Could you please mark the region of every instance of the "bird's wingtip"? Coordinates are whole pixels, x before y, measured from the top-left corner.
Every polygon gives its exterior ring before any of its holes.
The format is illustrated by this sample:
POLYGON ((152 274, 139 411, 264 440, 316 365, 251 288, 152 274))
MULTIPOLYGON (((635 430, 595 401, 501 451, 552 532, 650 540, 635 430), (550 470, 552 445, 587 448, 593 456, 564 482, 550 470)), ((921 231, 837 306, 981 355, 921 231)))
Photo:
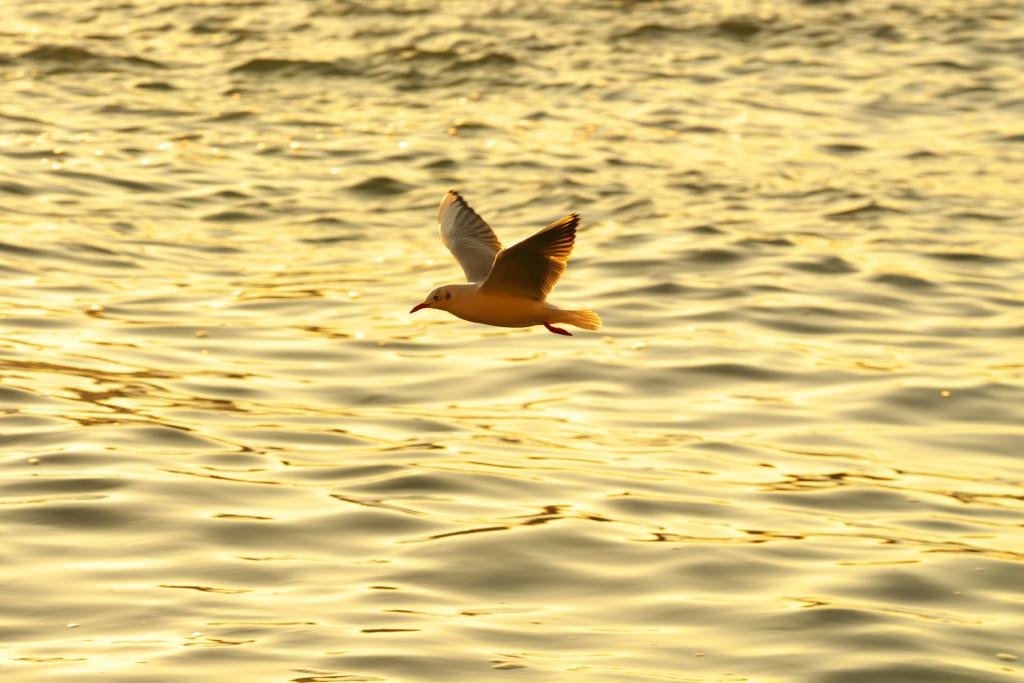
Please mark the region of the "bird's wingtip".
POLYGON ((443 197, 439 205, 439 212, 438 217, 440 219, 446 208, 459 203, 465 203, 458 191, 454 189, 449 189, 443 197))
POLYGON ((457 189, 452 188, 447 191, 441 201, 441 207, 452 204, 466 204, 465 200, 457 189))

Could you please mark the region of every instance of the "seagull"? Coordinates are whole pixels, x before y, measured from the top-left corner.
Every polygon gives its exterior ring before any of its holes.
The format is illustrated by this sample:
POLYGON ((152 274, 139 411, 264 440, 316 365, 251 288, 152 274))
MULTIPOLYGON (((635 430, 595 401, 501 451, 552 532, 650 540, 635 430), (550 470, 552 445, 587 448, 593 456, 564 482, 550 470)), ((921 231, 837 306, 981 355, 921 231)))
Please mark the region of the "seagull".
POLYGON ((502 327, 527 327, 542 324, 551 333, 572 336, 571 332, 552 323, 563 323, 589 330, 599 330, 602 319, 592 310, 566 310, 546 302, 547 296, 565 270, 580 219, 578 213, 572 213, 552 223, 530 237, 504 250, 492 229, 468 204, 457 191, 451 190, 441 200, 438 215, 441 240, 455 257, 465 274, 467 283, 443 285, 432 290, 423 301, 412 308, 410 314, 425 308, 444 310, 467 321, 502 327))

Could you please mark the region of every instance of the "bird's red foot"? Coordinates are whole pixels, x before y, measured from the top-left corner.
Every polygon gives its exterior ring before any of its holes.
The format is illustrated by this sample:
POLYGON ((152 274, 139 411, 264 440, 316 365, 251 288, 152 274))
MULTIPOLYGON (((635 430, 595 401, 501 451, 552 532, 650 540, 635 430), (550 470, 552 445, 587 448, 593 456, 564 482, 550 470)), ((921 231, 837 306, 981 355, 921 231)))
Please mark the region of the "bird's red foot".
POLYGON ((553 333, 569 336, 572 336, 572 333, 564 329, 553 326, 545 321, 543 324, 547 330, 553 333))

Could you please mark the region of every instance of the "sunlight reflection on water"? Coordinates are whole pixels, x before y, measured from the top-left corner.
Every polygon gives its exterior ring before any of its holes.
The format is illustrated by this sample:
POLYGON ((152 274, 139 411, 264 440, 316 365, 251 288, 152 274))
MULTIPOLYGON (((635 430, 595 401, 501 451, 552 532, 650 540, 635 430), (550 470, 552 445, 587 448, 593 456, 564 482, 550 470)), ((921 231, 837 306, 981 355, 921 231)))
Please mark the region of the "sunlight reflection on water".
POLYGON ((490 7, 403 2, 207 3, 16 3, 1 58, 0 193, 6 216, 0 243, 0 424, 7 608, 0 618, 5 670, 20 681, 181 681, 182 672, 239 681, 469 681, 512 676, 529 681, 1014 681, 1020 671, 1022 373, 1020 189, 1024 176, 1018 51, 1024 17, 1016 2, 950 3, 520 3, 490 7), (606 327, 564 339, 542 331, 479 327, 434 312, 406 315, 426 290, 459 277, 432 224, 440 196, 456 186, 509 244, 572 210, 584 216, 573 259, 554 300, 597 308, 606 327))

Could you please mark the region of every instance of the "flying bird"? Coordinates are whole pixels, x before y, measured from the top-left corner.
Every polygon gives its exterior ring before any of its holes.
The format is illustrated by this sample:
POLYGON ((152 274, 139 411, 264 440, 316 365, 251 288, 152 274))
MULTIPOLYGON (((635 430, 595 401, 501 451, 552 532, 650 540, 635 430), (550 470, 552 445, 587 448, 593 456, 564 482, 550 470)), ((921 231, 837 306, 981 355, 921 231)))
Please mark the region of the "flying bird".
POLYGON ((551 333, 571 336, 572 332, 553 325, 560 322, 589 330, 600 329, 602 319, 592 310, 566 310, 548 303, 545 299, 564 271, 573 246, 580 215, 572 213, 552 223, 530 237, 504 249, 492 229, 465 201, 457 191, 449 191, 440 204, 438 218, 442 242, 452 252, 465 274, 467 283, 443 285, 432 290, 423 301, 412 308, 410 314, 425 308, 444 310, 464 320, 501 327, 526 327, 543 324, 551 333))

